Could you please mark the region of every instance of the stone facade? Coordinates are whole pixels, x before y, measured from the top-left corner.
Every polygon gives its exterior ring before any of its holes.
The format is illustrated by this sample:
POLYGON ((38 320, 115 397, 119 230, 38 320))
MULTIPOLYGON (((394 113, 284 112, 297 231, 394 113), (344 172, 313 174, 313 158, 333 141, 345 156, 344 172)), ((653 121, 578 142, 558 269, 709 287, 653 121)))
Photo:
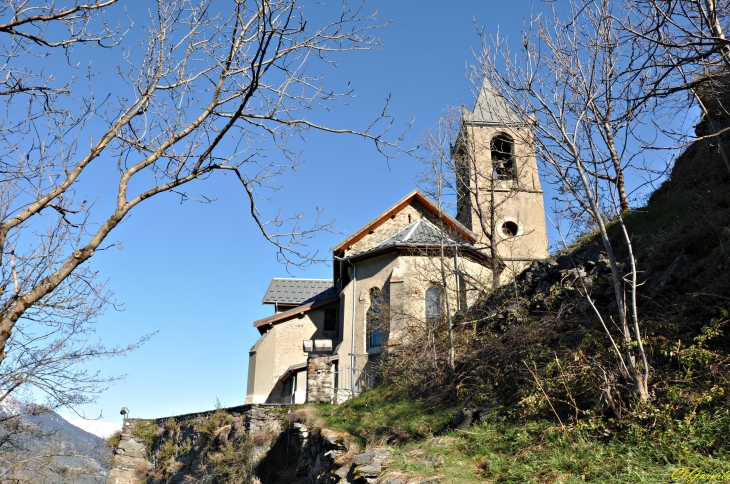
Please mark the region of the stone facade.
POLYGON ((337 308, 340 304, 336 301, 331 304, 318 307, 301 312, 295 312, 282 321, 270 325, 249 352, 249 372, 246 404, 276 403, 300 404, 306 402, 306 376, 305 369, 308 355, 303 349, 302 342, 306 340, 328 338, 337 340, 338 333, 324 333, 323 328, 325 310, 329 308, 337 308), (295 365, 302 366, 286 379, 282 380, 288 370, 295 365))
POLYGON ((547 233, 542 192, 532 141, 532 131, 527 125, 515 126, 498 126, 475 123, 465 123, 461 130, 465 153, 460 157, 469 175, 459 179, 469 186, 462 186, 458 210, 460 221, 478 235, 478 246, 489 247, 490 243, 484 232, 483 225, 479 218, 479 213, 483 214, 483 221, 497 236, 497 246, 500 257, 507 260, 515 259, 524 260, 545 259, 548 255, 547 233), (495 164, 492 159, 492 141, 499 136, 507 136, 513 140, 513 159, 514 167, 512 179, 499 179, 494 176, 495 164), (518 230, 516 234, 507 235, 502 229, 505 223, 515 223, 518 230))
POLYGON ((332 369, 332 363, 328 355, 324 355, 310 354, 307 364, 307 403, 331 403, 332 399, 332 384, 333 380, 332 369))

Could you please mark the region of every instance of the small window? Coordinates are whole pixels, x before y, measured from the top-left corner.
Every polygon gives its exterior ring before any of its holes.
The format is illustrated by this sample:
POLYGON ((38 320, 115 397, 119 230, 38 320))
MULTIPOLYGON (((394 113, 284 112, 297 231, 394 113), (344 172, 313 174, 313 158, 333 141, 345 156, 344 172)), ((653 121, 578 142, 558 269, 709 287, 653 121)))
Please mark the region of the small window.
POLYGON ((513 237, 517 235, 518 235, 519 229, 518 225, 515 222, 511 221, 506 221, 502 226, 502 231, 505 237, 513 237))
POLYGON ((468 307, 467 300, 467 289, 466 282, 462 274, 457 272, 458 278, 458 306, 459 310, 463 310, 468 307))
POLYGON ((323 332, 329 332, 333 333, 337 331, 337 308, 326 308, 324 312, 324 319, 323 332))
POLYGON ((367 312, 367 331, 370 347, 378 347, 382 345, 383 301, 381 289, 373 288, 370 293, 370 306, 367 312))
POLYGON ((426 313, 426 318, 428 322, 435 322, 441 319, 441 297, 440 290, 435 287, 431 287, 426 292, 426 307, 425 305, 426 313))

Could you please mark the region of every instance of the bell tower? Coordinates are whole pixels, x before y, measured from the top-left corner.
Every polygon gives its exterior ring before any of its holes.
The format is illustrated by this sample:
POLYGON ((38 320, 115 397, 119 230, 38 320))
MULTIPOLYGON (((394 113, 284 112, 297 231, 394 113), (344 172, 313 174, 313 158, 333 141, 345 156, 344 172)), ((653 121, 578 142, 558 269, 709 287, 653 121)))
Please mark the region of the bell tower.
POLYGON ((522 266, 521 262, 548 257, 547 235, 543 199, 533 144, 533 121, 529 119, 520 119, 486 79, 481 88, 473 111, 463 110, 459 137, 452 154, 456 163, 458 196, 457 205, 457 219, 468 228, 478 235, 477 245, 488 252, 495 246, 500 259, 505 262, 514 261, 513 267, 522 266), (494 244, 490 238, 490 234, 494 234, 494 244))

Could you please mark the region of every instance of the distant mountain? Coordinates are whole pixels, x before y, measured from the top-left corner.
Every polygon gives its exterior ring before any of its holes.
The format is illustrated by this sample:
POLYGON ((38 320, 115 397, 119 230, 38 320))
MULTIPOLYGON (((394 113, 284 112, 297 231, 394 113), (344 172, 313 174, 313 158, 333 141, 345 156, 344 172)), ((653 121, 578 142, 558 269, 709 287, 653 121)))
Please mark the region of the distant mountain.
POLYGON ((0 402, 0 441, 12 434, 17 445, 0 447, 0 472, 4 472, 15 462, 23 460, 29 463, 20 470, 12 469, 3 477, 6 479, 11 476, 27 483, 50 484, 72 483, 89 484, 104 483, 110 467, 111 453, 104 440, 72 424, 53 411, 31 404, 21 402, 11 397, 0 402))

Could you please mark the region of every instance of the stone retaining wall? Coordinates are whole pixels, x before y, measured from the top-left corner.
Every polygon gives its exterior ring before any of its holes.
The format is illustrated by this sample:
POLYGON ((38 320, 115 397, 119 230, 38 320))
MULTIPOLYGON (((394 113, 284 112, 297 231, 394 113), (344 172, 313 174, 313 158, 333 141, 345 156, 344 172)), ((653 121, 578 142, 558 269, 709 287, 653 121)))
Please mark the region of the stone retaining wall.
POLYGON ((113 457, 112 466, 107 478, 107 484, 138 484, 145 473, 151 466, 145 444, 134 437, 132 433, 140 419, 136 419, 126 418, 123 423, 121 439, 113 457))
MULTIPOLYGON (((163 433, 155 437, 155 443, 152 456, 148 454, 145 442, 133 435, 135 429, 140 422, 153 422, 158 429, 164 428, 170 420, 183 429, 185 433, 191 435, 194 441, 199 440, 199 436, 194 435, 194 427, 214 415, 217 410, 208 411, 156 419, 124 419, 121 438, 112 460, 112 468, 108 475, 106 484, 137 484, 144 482, 147 471, 154 467, 154 454, 164 443, 163 433)), ((285 420, 287 406, 260 404, 239 406, 222 409, 234 418, 240 419, 243 423, 246 433, 253 434, 265 432, 277 434, 282 431, 282 421, 285 420)))

